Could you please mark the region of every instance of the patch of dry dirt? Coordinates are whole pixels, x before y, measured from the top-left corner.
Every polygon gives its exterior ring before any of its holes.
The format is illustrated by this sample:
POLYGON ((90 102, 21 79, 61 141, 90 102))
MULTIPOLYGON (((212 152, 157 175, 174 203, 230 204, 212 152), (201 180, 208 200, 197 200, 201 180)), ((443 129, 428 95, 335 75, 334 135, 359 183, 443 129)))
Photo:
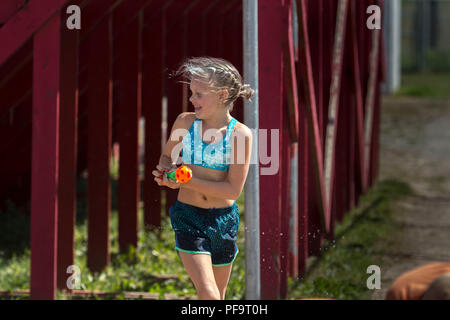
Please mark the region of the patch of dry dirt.
POLYGON ((450 100, 425 99, 398 97, 383 97, 380 137, 380 158, 379 179, 393 178, 407 182, 417 195, 405 198, 394 204, 394 219, 399 228, 397 232, 379 244, 377 250, 380 258, 381 278, 381 289, 373 292, 372 299, 384 299, 387 291, 394 280, 403 273, 426 263, 437 261, 450 261, 450 100))

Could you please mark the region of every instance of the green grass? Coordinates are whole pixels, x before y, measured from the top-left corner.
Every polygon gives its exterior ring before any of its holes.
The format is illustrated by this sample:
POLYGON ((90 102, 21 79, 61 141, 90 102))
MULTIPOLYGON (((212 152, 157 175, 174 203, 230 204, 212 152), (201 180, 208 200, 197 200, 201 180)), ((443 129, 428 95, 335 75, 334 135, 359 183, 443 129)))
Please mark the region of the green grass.
MULTIPOLYGON (((142 227, 143 211, 138 212, 141 225, 138 236, 138 248, 130 247, 128 254, 120 254, 118 243, 118 217, 114 198, 112 202, 112 210, 110 220, 110 264, 102 273, 91 273, 87 267, 87 231, 86 206, 85 200, 79 199, 77 206, 77 222, 75 232, 75 263, 80 269, 82 289, 109 292, 123 292, 128 291, 154 293, 158 294, 163 300, 165 292, 187 298, 195 298, 195 289, 183 267, 182 263, 174 249, 175 242, 169 216, 163 215, 161 229, 150 232, 142 227), (156 275, 177 275, 174 279, 162 280, 155 278, 156 275)), ((0 228, 2 236, 0 240, 0 290, 18 290, 29 289, 30 252, 29 243, 29 216, 18 213, 19 209, 10 204, 9 213, 0 213, 0 217, 4 220, 0 228), (10 248, 19 248, 20 250, 16 252, 10 248)), ((240 209, 241 223, 239 228, 238 245, 240 251, 234 263, 226 298, 231 299, 240 299, 244 297, 245 283, 244 266, 245 256, 244 247, 243 204, 244 200, 243 193, 237 202, 240 209)), ((86 182, 83 178, 78 181, 78 194, 83 195, 86 189, 86 182)), ((113 195, 117 187, 117 183, 113 179, 112 184, 113 195)), ((57 299, 65 299, 62 293, 58 291, 57 299)))
POLYGON ((396 95, 403 96, 428 97, 433 98, 450 98, 450 73, 437 73, 425 72, 427 73, 422 73, 402 74, 402 86, 396 94, 396 95))
POLYGON ((320 298, 328 298, 342 300, 353 299, 368 300, 373 292, 367 288, 366 283, 367 279, 370 275, 366 273, 368 266, 382 263, 379 256, 373 254, 377 244, 390 234, 396 231, 397 226, 393 223, 392 218, 391 204, 398 198, 413 193, 407 184, 394 180, 385 180, 377 184, 365 195, 361 199, 360 205, 347 214, 341 223, 336 226, 335 233, 335 240, 323 244, 321 257, 312 257, 308 259, 308 271, 302 281, 289 280, 289 299, 320 298))
MULTIPOLYGON (((372 245, 395 228, 391 222, 390 203, 398 197, 411 192, 407 185, 393 180, 387 180, 379 183, 362 198, 360 206, 352 210, 336 228, 336 242, 325 243, 321 259, 309 258, 310 271, 303 281, 289 281, 289 299, 309 297, 326 297, 340 299, 365 299, 369 293, 365 285, 367 265, 376 264, 371 255, 372 245), (364 212, 364 208, 377 201, 377 203, 364 212)), ((119 254, 118 246, 117 211, 113 203, 110 221, 110 245, 111 263, 102 273, 91 273, 87 267, 87 233, 86 204, 83 199, 77 202, 77 221, 75 233, 75 264, 81 269, 81 284, 88 290, 123 293, 127 291, 156 293, 163 300, 165 292, 188 298, 195 298, 195 290, 182 265, 174 249, 175 243, 169 217, 163 216, 161 229, 150 233, 140 226, 137 249, 131 248, 128 254, 119 254), (153 276, 175 274, 175 278, 162 281, 153 276)), ((0 290, 10 290, 29 289, 30 252, 29 245, 29 217, 20 213, 20 209, 10 205, 7 213, 0 214, 0 263, 0 290), (4 250, 11 247, 18 250, 4 250)), ((244 199, 242 193, 237 202, 240 209, 240 222, 238 240, 239 253, 234 263, 227 292, 226 299, 244 299, 245 288, 244 211, 244 199)), ((81 178, 78 185, 79 196, 85 194, 86 181, 81 178)), ((57 299, 67 299, 58 291, 57 299)), ((112 189, 114 195, 117 185, 113 180, 112 189)), ((143 214, 142 209, 138 215, 142 222, 143 214)), ((123 300, 123 295, 115 298, 123 300)))

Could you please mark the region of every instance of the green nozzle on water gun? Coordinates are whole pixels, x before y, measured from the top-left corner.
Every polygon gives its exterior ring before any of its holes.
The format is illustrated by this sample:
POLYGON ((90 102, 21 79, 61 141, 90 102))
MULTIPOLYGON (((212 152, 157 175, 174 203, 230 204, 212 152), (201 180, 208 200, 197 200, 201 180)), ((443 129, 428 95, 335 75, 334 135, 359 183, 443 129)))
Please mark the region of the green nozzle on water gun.
POLYGON ((169 180, 176 181, 183 183, 185 183, 189 181, 192 177, 192 172, 190 168, 186 166, 181 166, 174 171, 170 171, 166 170, 165 172, 169 180))

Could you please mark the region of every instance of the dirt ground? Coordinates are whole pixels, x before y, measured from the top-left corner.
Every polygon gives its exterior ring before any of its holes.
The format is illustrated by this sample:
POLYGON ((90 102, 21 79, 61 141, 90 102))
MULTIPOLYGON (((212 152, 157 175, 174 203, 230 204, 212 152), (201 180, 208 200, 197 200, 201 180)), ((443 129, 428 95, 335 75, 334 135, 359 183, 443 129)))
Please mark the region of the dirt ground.
POLYGON ((372 299, 383 299, 393 281, 401 274, 421 265, 436 261, 450 261, 450 100, 444 100, 388 96, 383 98, 380 137, 380 158, 379 179, 393 178, 407 182, 417 195, 400 200, 394 206, 394 222, 399 225, 398 232, 378 244, 376 252, 380 255, 381 280, 381 290, 374 290, 372 299))

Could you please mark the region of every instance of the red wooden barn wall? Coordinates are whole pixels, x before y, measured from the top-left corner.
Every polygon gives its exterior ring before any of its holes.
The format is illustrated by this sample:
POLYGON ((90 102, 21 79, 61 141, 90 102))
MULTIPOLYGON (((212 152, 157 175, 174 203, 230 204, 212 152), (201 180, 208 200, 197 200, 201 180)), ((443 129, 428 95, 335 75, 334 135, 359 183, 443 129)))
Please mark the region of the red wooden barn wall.
MULTIPOLYGON (((161 216, 175 200, 176 192, 160 189, 153 181, 151 172, 159 158, 162 138, 180 112, 190 110, 186 87, 168 76, 186 57, 205 55, 222 57, 230 61, 242 72, 242 1, 168 0, 119 0, 28 1, 26 10, 21 10, 24 1, 7 0, 0 5, 0 88, 0 203, 4 208, 6 199, 22 204, 31 199, 31 298, 55 298, 56 288, 66 288, 66 268, 73 263, 76 197, 86 196, 88 215, 88 266, 93 271, 101 271, 110 261, 110 240, 109 235, 112 185, 109 177, 112 143, 120 144, 120 172, 118 184, 119 244, 122 253, 131 245, 136 246, 139 225, 160 227, 161 216), (82 28, 78 31, 65 29, 66 7, 71 4, 80 5, 82 14, 82 28), (140 117, 146 119, 144 177, 140 182, 138 132, 140 117), (76 183, 83 172, 88 173, 87 194, 77 196, 76 183), (167 123, 162 127, 162 101, 167 103, 167 123), (140 199, 143 203, 144 220, 139 222, 140 199), (162 208, 161 193, 165 193, 166 207, 162 208)), ((302 277, 306 270, 306 258, 320 254, 323 239, 332 239, 334 226, 377 179, 380 92, 379 85, 384 76, 382 53, 377 59, 372 140, 369 169, 364 167, 364 119, 369 81, 373 31, 366 28, 366 7, 372 4, 383 5, 381 0, 349 0, 345 11, 342 56, 334 67, 333 60, 338 5, 347 1, 297 0, 299 47, 294 49, 289 17, 292 13, 292 0, 259 0, 259 74, 260 128, 269 130, 279 129, 280 162, 277 174, 261 176, 261 295, 263 299, 282 298, 287 295, 287 277, 302 277), (330 202, 326 201, 324 174, 325 151, 331 86, 333 75, 340 81, 337 92, 338 108, 336 122, 330 202), (289 216, 290 160, 298 141, 298 194, 296 251, 289 247, 289 216)), ((232 114, 243 122, 243 104, 239 99, 232 114)))

